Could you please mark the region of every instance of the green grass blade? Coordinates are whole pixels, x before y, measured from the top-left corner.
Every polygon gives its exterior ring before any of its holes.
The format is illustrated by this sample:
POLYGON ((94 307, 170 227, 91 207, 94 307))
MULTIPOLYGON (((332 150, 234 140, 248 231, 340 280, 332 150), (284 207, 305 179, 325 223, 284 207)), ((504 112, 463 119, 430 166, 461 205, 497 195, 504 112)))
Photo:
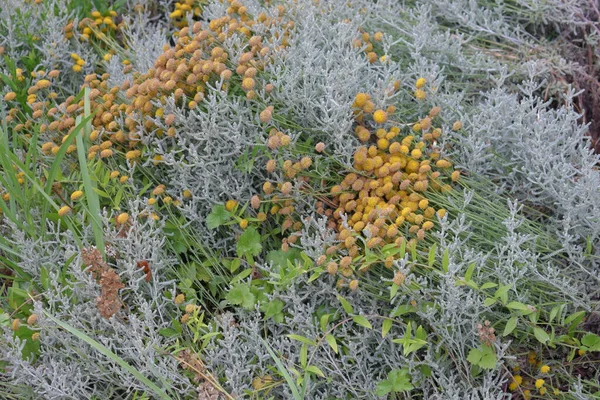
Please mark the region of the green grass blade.
POLYGON ((45 316, 64 329, 73 335, 91 346, 100 353, 118 364, 123 370, 127 371, 156 394, 157 398, 171 400, 172 398, 154 383, 147 378, 132 366, 109 349, 82 332, 68 324, 57 319, 46 312, 44 312, 45 316))
POLYGON ((265 340, 261 338, 261 340, 272 358, 275 362, 280 372, 283 376, 288 384, 293 395, 295 400, 303 400, 303 395, 302 397, 293 379, 289 374, 286 368, 273 351, 269 345, 265 340))
MULTIPOLYGON (((83 135, 77 135, 76 138, 77 151, 84 188, 85 196, 87 201, 88 209, 94 235, 96 246, 103 256, 105 255, 105 249, 102 223, 100 219, 100 205, 98 196, 95 190, 96 186, 94 182, 91 180, 87 162, 87 156, 83 138, 83 135)), ((86 88, 84 96, 84 106, 86 118, 90 118, 87 114, 89 113, 89 88, 86 88)), ((81 117, 78 117, 77 124, 79 125, 81 117)), ((87 134, 88 127, 86 127, 86 132, 87 134)))

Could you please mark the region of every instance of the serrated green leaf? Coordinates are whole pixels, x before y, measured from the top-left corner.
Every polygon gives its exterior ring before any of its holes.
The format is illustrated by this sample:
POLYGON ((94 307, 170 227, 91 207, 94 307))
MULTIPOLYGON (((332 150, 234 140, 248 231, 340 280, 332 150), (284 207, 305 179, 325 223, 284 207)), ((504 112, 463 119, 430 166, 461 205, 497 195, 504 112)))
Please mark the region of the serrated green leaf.
POLYGON ((582 337, 581 342, 582 345, 586 346, 586 350, 591 351, 600 351, 600 337, 597 335, 593 333, 587 333, 582 337))
POLYGON ((206 218, 206 224, 209 229, 215 229, 220 226, 227 222, 231 217, 230 212, 225 209, 224 205, 220 204, 214 205, 211 211, 206 218))
POLYGON ((230 290, 225 299, 231 304, 236 305, 240 305, 246 309, 253 309, 255 302, 255 296, 251 293, 250 289, 247 285, 241 284, 237 284, 230 290))
POLYGON ((359 325, 360 325, 368 329, 372 329, 372 326, 370 322, 364 317, 360 315, 356 315, 352 317, 352 320, 359 325))
POLYGON ((398 393, 412 390, 414 387, 411 383, 411 377, 407 368, 397 369, 391 371, 388 374, 386 379, 378 383, 376 387, 376 395, 381 397, 386 396, 391 393, 398 393))
POLYGON ((285 303, 282 301, 278 299, 274 299, 267 303, 265 315, 266 318, 273 317, 276 315, 281 313, 284 307, 285 303))
POLYGON ((337 355, 338 352, 338 347, 337 342, 335 338, 332 334, 327 334, 325 337, 326 342, 327 342, 332 349, 337 355))
POLYGON ((483 345, 478 348, 471 349, 468 355, 467 360, 471 363, 480 367, 484 369, 492 369, 496 367, 497 361, 497 357, 492 347, 483 345))
POLYGON ((506 336, 513 332, 517 325, 518 316, 513 316, 508 320, 504 330, 503 332, 503 336, 506 336))
POLYGON ((261 253, 262 249, 261 241, 261 237, 257 230, 253 227, 248 227, 244 232, 238 239, 236 246, 236 251, 238 256, 257 256, 261 253))

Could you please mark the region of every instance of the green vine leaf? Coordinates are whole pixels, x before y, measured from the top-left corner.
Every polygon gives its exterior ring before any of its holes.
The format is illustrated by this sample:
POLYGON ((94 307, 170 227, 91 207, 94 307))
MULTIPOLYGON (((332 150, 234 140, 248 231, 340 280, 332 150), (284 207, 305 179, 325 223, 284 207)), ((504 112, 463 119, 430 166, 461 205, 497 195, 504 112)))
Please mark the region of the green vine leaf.
POLYGON ((246 285, 242 284, 238 284, 233 287, 226 296, 226 300, 233 305, 240 305, 246 309, 252 309, 255 303, 255 296, 250 292, 250 288, 246 285))
POLYGON ((261 240, 261 236, 254 227, 248 227, 244 232, 238 239, 237 244, 236 250, 238 256, 258 256, 262 250, 261 240))

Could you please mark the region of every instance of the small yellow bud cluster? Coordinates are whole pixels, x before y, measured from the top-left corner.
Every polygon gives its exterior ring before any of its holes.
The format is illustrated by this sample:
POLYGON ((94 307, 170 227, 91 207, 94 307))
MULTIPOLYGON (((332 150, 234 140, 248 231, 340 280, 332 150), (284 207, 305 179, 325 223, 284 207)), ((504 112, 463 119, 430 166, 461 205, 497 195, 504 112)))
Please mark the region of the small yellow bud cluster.
POLYGON ((181 28, 188 26, 187 17, 187 13, 192 13, 195 18, 201 15, 202 9, 198 6, 196 1, 192 0, 183 0, 183 1, 175 3, 175 8, 173 12, 171 12, 170 17, 176 27, 181 28))
POLYGON ((372 64, 376 63, 378 60, 382 63, 386 62, 388 57, 384 53, 384 55, 379 56, 375 50, 374 43, 377 42, 381 42, 383 39, 383 33, 378 31, 373 34, 361 30, 360 38, 355 39, 353 43, 354 47, 358 48, 362 48, 369 62, 372 64))
MULTIPOLYGON (((218 81, 222 82, 221 89, 227 91, 232 84, 243 89, 247 98, 255 98, 262 89, 267 94, 275 88, 272 84, 263 83, 259 75, 270 61, 273 52, 285 47, 294 26, 293 22, 285 20, 283 14, 276 17, 262 13, 252 17, 239 0, 224 0, 228 7, 228 15, 211 20, 206 26, 199 21, 190 26, 186 26, 189 14, 198 15, 201 10, 198 1, 183 0, 177 3, 171 17, 177 23, 181 22, 181 29, 175 34, 176 40, 173 46, 166 44, 152 67, 145 73, 135 75, 120 86, 110 87, 108 73, 86 75, 83 82, 90 90, 91 109, 95 111, 92 121, 92 131, 89 138, 93 143, 88 150, 88 159, 108 159, 123 153, 127 160, 139 162, 147 156, 157 165, 162 160, 150 151, 142 153, 140 135, 144 132, 152 132, 158 136, 176 137, 179 129, 176 114, 165 112, 164 105, 170 96, 174 96, 178 106, 187 106, 191 109, 199 107, 204 100, 206 94, 218 81), (233 57, 221 44, 234 35, 239 35, 246 43, 246 52, 233 57), (280 25, 283 29, 276 34, 253 35, 253 25, 257 24, 280 25)), ((31 93, 28 100, 38 115, 47 119, 40 129, 52 139, 42 146, 44 154, 56 155, 64 138, 75 129, 76 117, 82 114, 83 100, 70 96, 60 105, 46 110, 42 103, 37 107, 35 93, 31 93)), ((102 39, 121 27, 120 17, 113 11, 94 11, 80 22, 78 27, 84 40, 102 39)), ((274 130, 268 143, 272 149, 291 144, 291 136, 274 130)), ((87 64, 79 54, 73 54, 73 70, 80 73, 87 64)), ((274 108, 268 105, 260 114, 260 121, 267 123, 272 120, 274 108)), ((71 38, 76 30, 71 22, 63 30, 71 38)), ((35 90, 48 87, 49 79, 41 79, 35 90)), ((17 93, 9 93, 4 96, 11 101, 17 100, 17 93)), ((107 47, 105 59, 109 60, 113 53, 107 47)), ((102 47, 105 40, 98 40, 95 44, 102 47)), ((8 119, 14 120, 15 116, 9 113, 8 119)))
MULTIPOLYGON (((100 44, 107 39, 107 35, 113 35, 125 26, 125 21, 113 10, 108 10, 102 13, 102 12, 96 10, 91 12, 88 17, 81 20, 78 25, 80 32, 81 30, 80 40, 85 41, 92 39, 98 40, 100 44)), ((72 21, 64 30, 67 38, 72 38, 72 21)))
POLYGON ((274 128, 272 128, 269 133, 269 137, 267 141, 267 147, 272 150, 275 150, 280 147, 284 147, 290 145, 291 141, 291 137, 288 135, 274 128))
POLYGON ((75 53, 72 53, 71 56, 74 62, 74 64, 72 67, 73 71, 77 72, 81 72, 83 67, 86 63, 80 56, 75 53))
MULTIPOLYGON (((341 183, 332 187, 330 193, 337 207, 330 216, 333 226, 337 229, 339 243, 336 249, 345 251, 354 258, 362 252, 360 243, 366 243, 367 248, 377 248, 389 243, 401 244, 405 240, 412 242, 423 240, 427 231, 434 229, 437 216, 443 217, 447 211, 443 209, 435 209, 427 198, 427 190, 451 190, 449 183, 445 183, 441 170, 452 168, 450 161, 441 159, 439 150, 434 146, 435 140, 441 136, 441 129, 433 127, 432 117, 428 116, 418 122, 418 129, 413 128, 420 136, 409 134, 397 140, 401 130, 395 126, 387 130, 379 127, 374 133, 366 126, 360 123, 354 132, 365 145, 358 148, 354 154, 354 172, 347 173, 341 183), (347 216, 347 227, 342 221, 342 213, 347 216)), ((355 99, 354 107, 364 107, 370 100, 370 95, 360 92, 355 99)), ((380 124, 386 121, 387 114, 382 109, 374 112, 374 124, 380 124)), ((439 108, 429 114, 437 115, 439 108)), ((327 214, 324 209, 319 209, 318 212, 327 214)), ((397 276, 399 282, 404 280, 397 276)))

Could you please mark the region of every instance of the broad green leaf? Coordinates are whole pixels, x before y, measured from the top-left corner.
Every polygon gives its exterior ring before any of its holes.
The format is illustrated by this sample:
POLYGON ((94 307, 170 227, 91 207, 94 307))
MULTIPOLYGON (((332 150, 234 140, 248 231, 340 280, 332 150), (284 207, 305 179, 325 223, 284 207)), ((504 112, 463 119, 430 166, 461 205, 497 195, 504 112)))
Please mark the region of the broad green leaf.
POLYGON ((341 304, 344 310, 347 314, 353 314, 354 312, 354 310, 352 306, 345 298, 340 295, 337 295, 337 297, 341 304))
POLYGON ((329 345, 336 354, 338 353, 338 347, 337 342, 335 338, 332 334, 329 334, 325 336, 325 339, 329 345))
POLYGON ((305 368, 305 371, 310 372, 319 376, 323 378, 325 377, 325 374, 317 367, 312 365, 305 368))
POLYGON ((513 316, 508 320, 504 330, 503 332, 503 336, 506 336, 513 332, 517 325, 518 316, 513 316))
POLYGON ((428 265, 429 267, 433 267, 434 263, 435 263, 436 251, 437 246, 435 242, 431 247, 428 254, 428 265))
POLYGON ((411 305, 407 304, 403 305, 398 306, 391 312, 390 317, 394 318, 397 317, 410 313, 415 312, 415 308, 411 305))
POLYGON ((385 319, 382 324, 382 338, 385 338, 392 326, 393 322, 393 320, 389 319, 385 319))
POLYGON ((534 335, 539 342, 543 344, 546 344, 550 339, 549 335, 542 329, 538 327, 534 327, 533 329, 534 331, 534 335))
POLYGON ((265 316, 266 318, 273 317, 276 315, 281 313, 284 307, 284 302, 278 299, 274 299, 267 304, 266 309, 265 316))
POLYGON ((294 340, 296 340, 308 345, 315 346, 316 346, 316 342, 303 336, 295 334, 287 334, 286 336, 294 340))
POLYGON ((524 311, 529 311, 529 308, 525 304, 515 301, 511 302, 506 305, 507 308, 512 309, 524 311))
POLYGON ((370 322, 364 317, 360 315, 356 315, 352 317, 352 318, 355 323, 369 329, 372 329, 372 326, 370 322))
POLYGON ((548 322, 551 323, 552 323, 555 318, 556 318, 558 314, 561 309, 562 305, 558 306, 556 306, 551 309, 548 322))
POLYGON ((307 365, 308 355, 308 348, 306 343, 303 343, 300 350, 300 364, 304 369, 307 365))
POLYGON ((506 304, 508 300, 508 291, 511 289, 512 285, 504 285, 497 289, 494 295, 494 298, 499 299, 500 299, 503 304, 506 304))
POLYGON ((585 311, 580 311, 572 314, 568 317, 565 319, 564 324, 567 325, 577 320, 578 320, 577 324, 583 320, 583 318, 585 315, 585 311))
POLYGON ((416 331, 415 336, 417 338, 424 341, 427 339, 427 333, 424 328, 420 325, 419 326, 416 331))
POLYGON ((448 273, 449 271, 449 250, 446 248, 443 253, 442 260, 442 268, 445 273, 448 273))
POLYGON ((327 327, 327 325, 331 316, 331 314, 324 314, 320 319, 320 326, 321 330, 325 332, 327 327))
POLYGON ((484 290, 489 288, 493 288, 498 286, 498 284, 491 282, 486 282, 481 286, 481 290, 484 290))
POLYGON ((396 295, 398 291, 399 287, 399 286, 393 283, 392 282, 392 286, 390 288, 390 300, 392 300, 396 295))
POLYGON ((465 281, 469 282, 471 279, 476 265, 475 263, 471 263, 468 268, 465 274, 465 281))
POLYGON ((484 306, 489 307, 493 305, 497 302, 497 299, 488 297, 484 301, 484 306))

